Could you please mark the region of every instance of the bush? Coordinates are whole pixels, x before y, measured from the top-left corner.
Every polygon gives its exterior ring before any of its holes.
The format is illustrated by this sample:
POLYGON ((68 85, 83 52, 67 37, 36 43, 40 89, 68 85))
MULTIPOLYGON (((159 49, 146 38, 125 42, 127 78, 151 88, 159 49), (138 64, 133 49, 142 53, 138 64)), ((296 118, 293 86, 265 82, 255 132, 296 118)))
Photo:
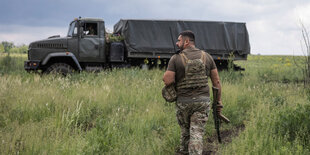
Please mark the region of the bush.
POLYGON ((309 104, 301 105, 300 104, 295 108, 297 109, 289 108, 285 109, 278 117, 278 118, 275 124, 275 133, 279 134, 284 137, 290 142, 298 141, 300 143, 305 147, 309 149, 310 149, 310 106, 309 104))
POLYGON ((12 53, 20 53, 18 54, 26 53, 28 49, 28 46, 24 45, 20 45, 22 46, 17 46, 10 49, 9 52, 12 53))
POLYGON ((12 57, 8 55, 4 57, 3 56, 2 60, 0 59, 1 72, 2 71, 7 71, 12 69, 14 65, 15 67, 16 63, 16 59, 12 58, 12 57))
POLYGON ((243 77, 243 76, 242 72, 236 71, 226 71, 224 70, 219 73, 221 81, 231 83, 240 83, 242 81, 243 77))
POLYGON ((22 72, 26 71, 24 69, 24 65, 23 65, 25 58, 24 56, 19 54, 15 54, 7 55, 5 54, 4 56, 0 56, 0 74, 16 72, 18 71, 18 72, 22 71, 22 72))

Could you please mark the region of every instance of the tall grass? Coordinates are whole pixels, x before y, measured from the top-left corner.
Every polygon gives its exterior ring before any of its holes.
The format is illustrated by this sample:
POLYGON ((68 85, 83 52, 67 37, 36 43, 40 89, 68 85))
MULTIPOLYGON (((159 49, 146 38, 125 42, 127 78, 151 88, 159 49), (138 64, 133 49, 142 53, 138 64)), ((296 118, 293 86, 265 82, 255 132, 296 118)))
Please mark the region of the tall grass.
MULTIPOLYGON (((239 136, 233 139, 232 143, 222 147, 220 151, 223 154, 310 154, 309 139, 310 139, 309 132, 310 124, 308 120, 308 114, 307 110, 309 106, 310 100, 307 100, 307 94, 303 87, 303 82, 302 71, 292 63, 294 57, 286 56, 251 56, 248 61, 239 63, 246 69, 240 83, 232 85, 238 87, 239 91, 229 91, 230 96, 239 96, 236 98, 230 97, 228 102, 238 102, 239 110, 231 109, 236 112, 237 118, 242 118, 246 128, 239 136)), ((224 92, 235 89, 227 83, 229 87, 224 87, 224 92)), ((301 61, 301 57, 297 57, 297 61, 301 61)))
MULTIPOLYGON (((10 57, 10 65, 6 65, 6 56, 0 56, 1 71, 0 83, 0 154, 134 154, 172 154, 179 143, 180 130, 176 121, 174 104, 164 102, 161 96, 163 70, 141 70, 136 68, 128 69, 115 69, 111 71, 106 71, 96 74, 83 72, 66 77, 47 75, 30 74, 23 71, 23 60, 27 57, 23 56, 10 57)), ((247 70, 239 73, 220 72, 223 89, 224 114, 231 119, 232 123, 228 125, 223 125, 223 130, 228 130, 244 124, 246 129, 237 137, 233 138, 231 143, 221 145, 219 150, 221 154, 309 154, 309 122, 307 117, 309 112, 307 94, 302 85, 302 74, 291 62, 293 57, 271 56, 250 56, 248 61, 237 63, 247 70)), ((209 137, 215 133, 211 115, 206 126, 206 136, 209 137)))
POLYGON ((16 54, 0 53, 0 74, 11 73, 23 73, 24 71, 24 60, 26 60, 27 56, 26 54, 16 54))

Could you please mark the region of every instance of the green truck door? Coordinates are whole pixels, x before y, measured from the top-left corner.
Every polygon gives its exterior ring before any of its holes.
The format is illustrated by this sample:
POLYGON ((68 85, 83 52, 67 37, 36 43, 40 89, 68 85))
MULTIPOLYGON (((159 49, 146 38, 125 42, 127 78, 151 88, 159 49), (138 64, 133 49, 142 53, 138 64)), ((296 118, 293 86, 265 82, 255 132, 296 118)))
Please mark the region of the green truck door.
POLYGON ((99 49, 100 49, 99 39, 98 28, 98 23, 85 23, 84 27, 83 28, 83 33, 84 33, 83 37, 80 38, 79 45, 79 56, 82 61, 84 59, 82 58, 87 58, 89 60, 95 60, 100 59, 99 49))

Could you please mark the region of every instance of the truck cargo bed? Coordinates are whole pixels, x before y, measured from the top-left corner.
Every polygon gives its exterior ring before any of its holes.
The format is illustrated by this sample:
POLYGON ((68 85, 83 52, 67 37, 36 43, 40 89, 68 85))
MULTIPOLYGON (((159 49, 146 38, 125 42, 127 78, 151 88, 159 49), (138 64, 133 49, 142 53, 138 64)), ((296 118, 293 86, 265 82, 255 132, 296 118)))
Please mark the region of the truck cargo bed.
POLYGON ((250 54, 250 47, 249 38, 245 23, 227 22, 199 21, 162 20, 129 20, 123 19, 114 25, 114 32, 125 37, 124 41, 128 58, 156 58, 159 56, 162 58, 170 58, 174 53, 175 49, 174 45, 180 32, 186 30, 190 30, 194 32, 196 36, 196 47, 204 50, 212 55, 216 59, 224 60, 228 58, 230 52, 234 52, 235 58, 237 60, 241 60, 246 59, 247 54, 250 54))

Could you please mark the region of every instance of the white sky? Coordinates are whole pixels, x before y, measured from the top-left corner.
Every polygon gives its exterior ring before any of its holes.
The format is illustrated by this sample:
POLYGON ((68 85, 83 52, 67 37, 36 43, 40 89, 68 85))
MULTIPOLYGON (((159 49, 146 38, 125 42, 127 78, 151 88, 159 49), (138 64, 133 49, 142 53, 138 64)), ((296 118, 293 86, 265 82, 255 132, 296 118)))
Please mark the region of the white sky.
POLYGON ((116 0, 112 1, 102 0, 75 1, 71 0, 29 0, 25 1, 17 0, 2 0, 2 6, 0 10, 0 41, 11 41, 17 44, 28 44, 33 41, 46 38, 53 35, 59 35, 64 36, 67 32, 69 22, 78 16, 104 18, 106 25, 111 31, 113 25, 120 19, 124 19, 128 18, 135 19, 180 19, 218 21, 245 22, 248 28, 252 54, 274 55, 304 55, 301 46, 301 31, 300 22, 301 20, 310 32, 310 0, 237 0, 233 1, 229 0, 161 0, 154 1, 142 0, 116 0))

